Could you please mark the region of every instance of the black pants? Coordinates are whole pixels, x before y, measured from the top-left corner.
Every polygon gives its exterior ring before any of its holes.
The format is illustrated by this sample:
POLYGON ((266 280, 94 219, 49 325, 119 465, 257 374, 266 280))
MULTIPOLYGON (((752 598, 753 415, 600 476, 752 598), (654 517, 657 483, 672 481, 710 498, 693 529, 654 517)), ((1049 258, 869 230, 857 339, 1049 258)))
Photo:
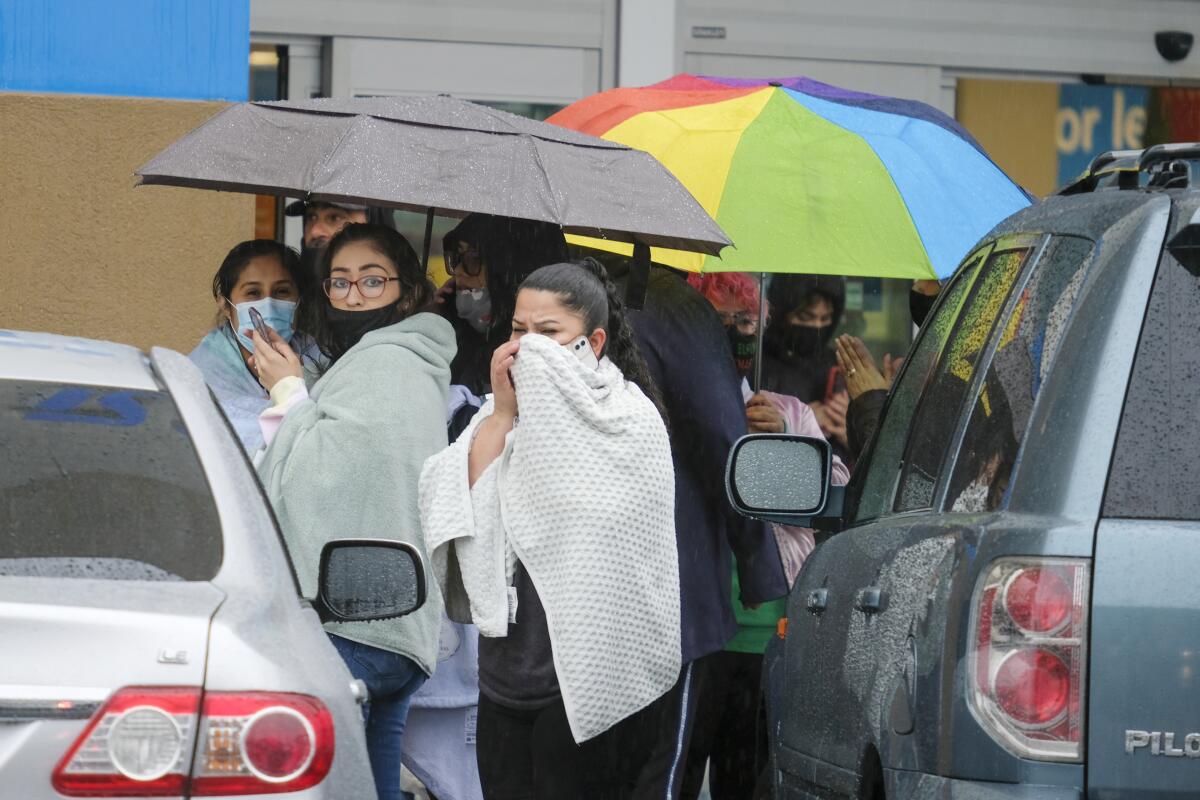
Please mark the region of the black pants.
POLYGON ((761 697, 761 680, 763 659, 761 655, 726 651, 714 654, 699 691, 696 721, 689 751, 683 789, 683 798, 696 800, 702 788, 706 764, 708 769, 711 800, 749 800, 754 797, 756 784, 767 762, 767 728, 761 697))
POLYGON ((581 745, 574 744, 561 700, 541 710, 513 710, 480 695, 476 749, 483 795, 488 800, 677 800, 683 784, 684 767, 696 705, 694 687, 706 658, 685 666, 675 686, 652 704, 581 745))

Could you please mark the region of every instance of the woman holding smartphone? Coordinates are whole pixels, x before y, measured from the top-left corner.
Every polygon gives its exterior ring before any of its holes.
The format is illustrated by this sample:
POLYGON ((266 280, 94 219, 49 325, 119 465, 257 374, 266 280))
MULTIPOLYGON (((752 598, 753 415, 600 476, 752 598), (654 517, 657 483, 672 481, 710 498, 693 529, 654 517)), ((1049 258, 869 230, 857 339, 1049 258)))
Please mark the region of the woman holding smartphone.
POLYGON ((246 451, 252 454, 263 446, 263 440, 258 421, 259 414, 270 405, 270 398, 253 369, 252 313, 257 313, 262 324, 271 328, 311 365, 315 349, 311 340, 294 332, 293 323, 302 295, 307 294, 306 277, 295 251, 273 240, 260 239, 241 242, 229 251, 213 279, 212 291, 218 312, 218 323, 188 356, 200 370, 246 451))
POLYGON ((495 349, 489 372, 494 395, 454 444, 427 462, 421 485, 422 521, 451 616, 474 622, 480 628, 477 755, 484 796, 552 798, 604 796, 614 787, 633 788, 644 753, 627 753, 624 724, 640 724, 660 713, 664 696, 676 683, 681 669, 678 558, 674 532, 674 478, 667 433, 649 376, 630 334, 619 299, 597 261, 542 266, 523 281, 517 293, 510 341, 495 349))
MULTIPOLYGON (((409 243, 397 232, 381 225, 348 225, 328 244, 321 267, 329 304, 322 309, 317 341, 330 363, 310 390, 306 389, 298 357, 282 338, 272 333, 270 343, 253 333, 259 379, 271 392, 272 404, 261 419, 268 446, 257 466, 306 595, 315 594, 320 550, 331 539, 357 536, 405 541, 427 556, 417 503, 418 480, 423 461, 445 447, 450 362, 455 352, 453 329, 441 316, 428 312, 435 292, 409 243)), ((377 792, 381 800, 399 798, 402 742, 411 696, 435 669, 443 607, 439 592, 431 592, 422 608, 402 618, 369 623, 327 623, 325 627, 352 674, 368 685, 367 741, 377 792)))

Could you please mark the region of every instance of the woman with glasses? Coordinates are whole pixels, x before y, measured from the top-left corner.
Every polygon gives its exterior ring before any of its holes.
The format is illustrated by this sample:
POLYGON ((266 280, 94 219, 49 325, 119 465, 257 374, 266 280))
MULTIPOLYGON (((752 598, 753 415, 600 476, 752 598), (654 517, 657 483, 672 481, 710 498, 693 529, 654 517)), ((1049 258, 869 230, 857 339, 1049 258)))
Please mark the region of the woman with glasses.
MULTIPOLYGON (((354 223, 335 236, 324 252, 321 269, 328 304, 323 307, 316 340, 330 363, 310 390, 306 390, 298 358, 282 338, 272 335, 269 343, 254 333, 255 363, 262 384, 270 389, 272 405, 261 418, 268 446, 257 466, 307 596, 315 596, 320 550, 331 539, 352 536, 405 540, 426 556, 417 500, 417 485, 423 461, 445 447, 450 364, 455 352, 454 332, 444 318, 429 312, 435 291, 410 244, 395 229, 354 223)), ((402 740, 412 695, 433 671, 437 660, 443 605, 439 592, 430 592, 422 608, 403 618, 367 623, 326 623, 331 640, 353 675, 368 685, 367 742, 378 795, 383 800, 399 798, 402 740)))
POLYGON ((245 450, 252 454, 262 447, 263 439, 258 420, 260 413, 270 405, 270 397, 253 370, 253 344, 249 334, 253 326, 249 311, 256 310, 267 324, 311 366, 315 349, 310 339, 294 332, 294 318, 308 280, 295 251, 273 240, 259 239, 238 243, 226 256, 213 279, 212 292, 217 305, 217 324, 188 356, 200 370, 245 450))
POLYGON ((508 340, 511 330, 510 322, 518 287, 523 279, 538 267, 566 260, 566 244, 561 229, 552 224, 472 213, 443 238, 443 251, 447 270, 452 277, 437 294, 441 311, 455 328, 458 352, 451 366, 452 383, 464 385, 477 396, 491 392, 490 361, 495 349, 508 340))

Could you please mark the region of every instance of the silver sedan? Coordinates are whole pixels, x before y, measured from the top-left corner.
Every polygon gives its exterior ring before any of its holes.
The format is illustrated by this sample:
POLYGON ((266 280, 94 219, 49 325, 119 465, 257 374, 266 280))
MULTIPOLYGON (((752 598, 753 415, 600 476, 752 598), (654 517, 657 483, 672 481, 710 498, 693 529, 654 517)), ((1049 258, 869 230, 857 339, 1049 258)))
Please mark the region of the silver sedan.
POLYGON ((3 796, 26 800, 101 795, 110 797, 231 795, 312 798, 374 798, 359 704, 366 694, 345 668, 322 630, 320 619, 372 619, 408 613, 423 601, 422 571, 415 554, 392 543, 340 542, 326 548, 319 599, 304 600, 258 480, 195 367, 173 350, 153 349, 148 355, 123 345, 41 334, 0 331, 0 785, 3 796), (378 585, 363 588, 363 572, 382 577, 378 585))

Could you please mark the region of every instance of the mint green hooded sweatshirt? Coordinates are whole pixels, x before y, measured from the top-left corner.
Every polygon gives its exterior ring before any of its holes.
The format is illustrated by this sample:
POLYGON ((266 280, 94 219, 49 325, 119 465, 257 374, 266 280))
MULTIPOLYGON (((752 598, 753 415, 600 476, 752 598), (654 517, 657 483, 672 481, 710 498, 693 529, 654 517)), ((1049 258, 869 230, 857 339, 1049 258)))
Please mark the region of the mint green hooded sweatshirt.
POLYGON ((421 313, 367 334, 311 387, 309 396, 289 411, 257 468, 278 520, 306 597, 316 596, 320 549, 331 539, 358 537, 394 539, 414 545, 424 558, 427 592, 424 606, 406 617, 376 622, 326 623, 326 630, 348 639, 405 655, 431 675, 436 665, 443 607, 441 592, 430 568, 418 511, 418 482, 424 461, 447 446, 446 419, 451 361, 457 349, 452 325, 436 314, 421 313))

